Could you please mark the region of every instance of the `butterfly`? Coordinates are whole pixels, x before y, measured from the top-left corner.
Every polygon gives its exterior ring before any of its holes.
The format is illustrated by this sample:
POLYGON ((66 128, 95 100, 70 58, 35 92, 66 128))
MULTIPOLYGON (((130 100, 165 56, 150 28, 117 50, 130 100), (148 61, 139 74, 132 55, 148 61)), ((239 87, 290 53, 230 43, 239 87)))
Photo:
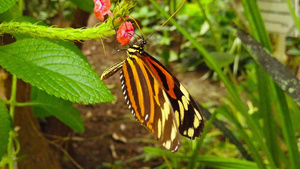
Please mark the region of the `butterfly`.
POLYGON ((180 134, 188 138, 193 139, 196 137, 200 137, 204 127, 204 120, 200 109, 185 87, 179 82, 177 78, 170 73, 160 62, 143 50, 147 42, 142 38, 138 40, 126 50, 128 58, 106 69, 101 76, 101 79, 106 79, 120 70, 120 76, 122 91, 128 106, 131 112, 139 122, 148 128, 150 131, 165 148, 173 152, 177 151, 180 145, 180 134))

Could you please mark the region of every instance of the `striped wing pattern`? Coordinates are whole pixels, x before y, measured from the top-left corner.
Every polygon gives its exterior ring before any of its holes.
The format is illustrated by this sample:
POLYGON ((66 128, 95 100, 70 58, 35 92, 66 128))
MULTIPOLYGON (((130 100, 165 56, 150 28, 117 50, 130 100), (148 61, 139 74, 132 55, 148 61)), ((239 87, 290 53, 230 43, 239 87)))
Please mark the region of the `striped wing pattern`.
POLYGON ((180 144, 179 133, 184 136, 193 139, 200 136, 204 126, 203 118, 197 105, 190 95, 180 82, 161 64, 154 58, 145 52, 133 48, 129 48, 127 52, 129 56, 123 64, 120 76, 123 93, 126 101, 133 115, 144 125, 149 129, 152 133, 162 144, 167 149, 176 152, 180 144))
POLYGON ((147 68, 146 63, 139 57, 135 56, 131 56, 124 62, 120 77, 121 81, 122 88, 125 99, 130 109, 132 114, 144 125, 149 129, 152 133, 161 143, 166 149, 177 151, 180 143, 178 131, 176 122, 169 103, 167 94, 161 87, 154 74, 151 70, 147 68))
POLYGON ((182 135, 191 139, 194 139, 195 137, 199 137, 204 128, 204 124, 203 117, 201 113, 200 109, 187 90, 179 81, 176 77, 171 74, 163 65, 154 58, 145 52, 144 53, 144 57, 147 62, 151 67, 152 71, 157 75, 157 78, 163 86, 164 90, 167 92, 169 101, 173 110, 173 112, 177 121, 179 132, 182 135))

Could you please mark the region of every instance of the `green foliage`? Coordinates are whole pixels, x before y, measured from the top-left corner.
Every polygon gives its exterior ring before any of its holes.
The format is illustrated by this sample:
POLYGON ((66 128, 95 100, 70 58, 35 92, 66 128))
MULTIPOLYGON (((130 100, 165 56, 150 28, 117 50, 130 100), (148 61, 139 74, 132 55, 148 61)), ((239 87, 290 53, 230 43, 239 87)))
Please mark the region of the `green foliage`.
POLYGON ((89 13, 93 12, 94 6, 94 4, 92 0, 71 0, 72 3, 73 1, 74 5, 75 3, 77 7, 87 12, 91 12, 89 13))
MULTIPOLYGON (((64 11, 63 15, 69 19, 70 11, 75 7, 67 1, 44 1, 40 5, 39 1, 34 0, 29 3, 23 4, 23 1, 18 2, 9 0, 2 0, 0 4, 0 35, 7 34, 14 36, 16 41, 10 44, 0 46, 0 67, 11 73, 13 77, 11 91, 10 100, 0 100, 0 160, 6 151, 7 154, 0 162, 1 167, 7 165, 12 169, 15 157, 19 151, 19 146, 16 133, 9 134, 12 127, 12 121, 14 117, 15 106, 32 106, 34 115, 41 118, 53 116, 60 120, 74 130, 80 132, 84 132, 84 127, 83 120, 78 111, 72 106, 72 102, 83 104, 91 104, 107 102, 114 100, 113 96, 88 63, 86 58, 75 45, 65 40, 77 40, 77 41, 101 38, 115 34, 116 18, 128 16, 130 10, 134 5, 132 1, 121 1, 114 11, 114 17, 109 17, 103 24, 90 28, 82 28, 78 29, 70 28, 56 28, 48 25, 42 22, 64 11), (17 77, 32 85, 31 97, 31 101, 25 103, 17 102, 16 94, 17 88, 17 77), (22 16, 23 9, 23 5, 31 12, 33 16, 40 16, 35 18, 27 16, 22 16), (10 116, 6 108, 5 104, 10 105, 10 116)), ((73 0, 72 2, 87 11, 93 12, 93 1, 88 0, 84 1, 79 1, 73 0)))
POLYGON ((2 2, 1 0, 0 7, 0 13, 2 13, 6 11, 12 7, 17 1, 18 0, 3 0, 2 2))

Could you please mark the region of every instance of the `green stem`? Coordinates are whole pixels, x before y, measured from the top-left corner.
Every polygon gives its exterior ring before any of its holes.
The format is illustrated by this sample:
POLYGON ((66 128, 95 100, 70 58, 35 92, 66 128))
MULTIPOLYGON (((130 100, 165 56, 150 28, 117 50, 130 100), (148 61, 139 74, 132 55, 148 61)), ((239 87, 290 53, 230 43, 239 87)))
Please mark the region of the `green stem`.
POLYGON ((280 123, 282 127, 282 131, 285 142, 286 147, 287 149, 287 153, 289 157, 290 164, 289 164, 291 169, 297 169, 300 165, 300 160, 299 162, 300 156, 299 151, 297 143, 297 136, 296 136, 294 131, 295 131, 291 118, 292 118, 289 112, 289 108, 285 99, 281 99, 286 97, 285 96, 281 89, 277 86, 275 84, 275 90, 278 90, 274 93, 278 95, 276 98, 276 102, 280 103, 279 104, 275 104, 278 111, 278 118, 280 123))
POLYGON ((10 103, 10 115, 12 119, 13 121, 14 119, 14 113, 16 101, 16 97, 17 85, 17 78, 14 74, 13 77, 12 82, 11 97, 9 101, 10 103))
MULTIPOLYGON (((133 1, 121 1, 115 8, 113 13, 113 17, 110 17, 104 22, 101 25, 90 28, 82 28, 78 29, 68 28, 57 28, 48 26, 38 25, 38 23, 18 22, 10 21, 12 22, 4 22, 0 24, 0 35, 4 33, 13 34, 11 35, 18 34, 24 34, 29 35, 35 37, 44 37, 52 39, 75 40, 88 40, 106 37, 116 34, 114 27, 121 23, 119 18, 124 18, 130 14, 131 9, 135 5, 133 1)), ((20 6, 23 6, 21 1, 20 6)))
POLYGON ((214 113, 213 113, 208 122, 207 122, 203 132, 201 135, 201 137, 197 140, 196 147, 193 152, 192 156, 191 157, 187 168, 189 169, 198 168, 194 166, 197 166, 197 157, 198 157, 201 146, 205 137, 211 128, 213 123, 214 122, 216 118, 217 112, 216 112, 214 113))
POLYGON ((57 28, 33 24, 26 22, 16 22, 12 21, 10 22, 4 22, 0 24, 0 34, 4 33, 15 34, 19 33, 22 34, 26 34, 35 37, 44 37, 52 39, 74 40, 87 40, 105 37, 106 36, 110 36, 116 33, 115 32, 115 31, 111 29, 111 28, 107 23, 99 25, 101 26, 83 29, 65 28, 57 28))
MULTIPOLYGON (((16 99, 17 83, 17 78, 14 74, 13 77, 12 82, 11 97, 9 101, 10 103, 10 115, 13 123, 14 119, 14 115, 16 99)), ((13 140, 14 135, 13 132, 15 131, 10 131, 10 136, 8 146, 7 152, 8 158, 9 169, 14 169, 14 168, 13 164, 14 160, 13 156, 14 158, 13 149, 14 151, 13 142, 14 138, 13 140)))
POLYGON ((14 105, 20 107, 29 106, 33 106, 44 105, 42 103, 34 102, 23 102, 21 103, 19 102, 14 105))

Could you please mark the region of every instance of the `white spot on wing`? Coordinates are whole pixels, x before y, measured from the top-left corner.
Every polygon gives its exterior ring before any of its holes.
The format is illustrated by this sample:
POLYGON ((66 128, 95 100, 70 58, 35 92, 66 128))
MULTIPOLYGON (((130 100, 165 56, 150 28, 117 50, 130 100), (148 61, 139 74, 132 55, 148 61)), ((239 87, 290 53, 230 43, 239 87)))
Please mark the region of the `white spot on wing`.
POLYGON ((194 108, 194 111, 199 120, 202 120, 202 118, 199 112, 199 111, 194 108))
POLYGON ((181 92, 185 95, 183 96, 186 96, 187 100, 190 101, 189 94, 185 87, 181 84, 180 83, 180 88, 181 92))
POLYGON ((174 116, 175 114, 176 123, 179 127, 180 122, 179 119, 180 121, 179 116, 179 112, 176 110, 175 109, 174 116))
POLYGON ((173 151, 172 149, 172 152, 176 152, 178 150, 179 146, 177 145, 174 149, 173 151))
POLYGON ((188 100, 185 96, 182 96, 181 100, 183 104, 185 110, 188 110, 189 101, 188 100))
POLYGON ((168 140, 167 141, 163 143, 163 145, 166 149, 170 150, 171 146, 171 142, 172 141, 168 140))
POLYGON ((149 117, 149 115, 147 113, 145 116, 145 121, 147 121, 149 117))
POLYGON ((177 133, 177 131, 175 123, 172 127, 171 131, 170 135, 171 133, 171 138, 172 142, 176 137, 177 133))
POLYGON ((193 137, 194 135, 194 129, 193 128, 189 128, 188 131, 188 135, 189 137, 193 137))
POLYGON ((161 119, 158 119, 158 130, 157 137, 160 138, 161 136, 161 132, 162 128, 161 119))
POLYGON ((170 112, 170 106, 168 102, 165 102, 163 105, 163 107, 162 111, 165 116, 164 115, 164 120, 168 120, 168 119, 170 112))
POLYGON ((181 123, 183 123, 184 115, 184 108, 182 103, 179 99, 178 101, 179 109, 179 113, 181 113, 180 119, 181 123))
POLYGON ((193 121, 194 128, 198 128, 200 124, 199 120, 195 117, 197 116, 194 116, 194 123, 193 121))

